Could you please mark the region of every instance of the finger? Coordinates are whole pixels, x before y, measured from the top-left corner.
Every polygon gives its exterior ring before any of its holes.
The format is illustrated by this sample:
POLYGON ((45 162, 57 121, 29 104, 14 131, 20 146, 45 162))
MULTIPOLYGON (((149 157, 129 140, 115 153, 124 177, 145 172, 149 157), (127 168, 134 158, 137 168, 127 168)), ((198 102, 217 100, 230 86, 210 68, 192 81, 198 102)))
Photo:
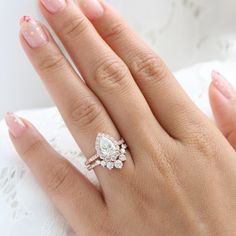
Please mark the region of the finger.
POLYGON ((176 138, 186 134, 186 125, 198 116, 191 116, 197 109, 190 100, 167 67, 159 57, 150 49, 109 4, 104 1, 100 1, 104 9, 103 15, 98 17, 96 15, 92 15, 92 6, 86 3, 89 1, 79 1, 81 9, 89 18, 97 30, 103 38, 128 66, 136 82, 144 95, 157 119, 169 134, 176 138))
POLYGON ((9 126, 10 136, 17 151, 22 158, 29 167, 39 182, 45 190, 55 205, 71 225, 76 232, 82 235, 89 235, 90 227, 91 222, 98 224, 105 213, 105 205, 99 192, 81 173, 66 160, 52 149, 46 141, 28 121, 21 119, 12 113, 7 113, 5 118, 8 125, 9 126), (88 230, 85 232, 81 231, 83 230, 88 230))
MULTIPOLYGON (((35 21, 31 18, 22 20, 25 20, 21 24, 21 41, 24 48, 31 61, 36 69, 53 98, 71 132, 85 156, 89 157, 95 154, 95 141, 96 137, 99 132, 104 132, 109 134, 119 140, 119 134, 109 116, 101 103, 93 93, 88 88, 78 76, 61 52, 46 29, 40 23, 35 21)), ((100 166, 95 169, 97 175, 103 187, 109 188, 113 181, 118 181, 120 174, 119 170, 111 177, 108 170, 100 166)), ((133 162, 129 155, 121 174, 125 176, 133 166, 133 162)))
POLYGON ((213 80, 210 86, 209 91, 209 95, 212 108, 217 124, 219 128, 227 139, 236 150, 236 124, 235 120, 236 114, 236 93, 232 85, 225 79, 224 79, 222 75, 217 72, 213 72, 212 74, 212 78, 213 80))
MULTIPOLYGON (((129 145, 131 152, 142 144, 147 137, 151 138, 151 134, 146 127, 159 133, 159 139, 166 135, 162 128, 157 124, 156 120, 139 89, 133 80, 131 75, 127 67, 111 49, 101 38, 87 19, 72 1, 68 1, 64 8, 58 12, 51 12, 48 6, 49 1, 42 1, 41 11, 47 20, 59 37, 70 54, 87 84, 96 94, 101 100, 118 129, 129 145), (135 127, 131 132, 130 127, 135 127), (134 137, 140 137, 134 141, 134 137)), ((137 155, 133 155, 134 159, 137 155)))

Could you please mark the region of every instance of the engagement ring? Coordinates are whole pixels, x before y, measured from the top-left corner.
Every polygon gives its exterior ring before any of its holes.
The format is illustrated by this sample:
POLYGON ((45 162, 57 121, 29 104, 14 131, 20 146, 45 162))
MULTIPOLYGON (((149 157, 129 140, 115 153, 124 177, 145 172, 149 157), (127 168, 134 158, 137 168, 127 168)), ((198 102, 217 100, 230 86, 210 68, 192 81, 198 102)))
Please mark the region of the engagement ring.
POLYGON ((96 154, 91 157, 86 161, 85 165, 86 165, 88 170, 93 170, 96 166, 100 165, 109 169, 110 170, 114 168, 121 169, 123 166, 123 162, 126 161, 126 152, 127 146, 124 140, 123 139, 117 140, 107 134, 101 133, 99 133, 96 138, 95 148, 96 150, 96 154))

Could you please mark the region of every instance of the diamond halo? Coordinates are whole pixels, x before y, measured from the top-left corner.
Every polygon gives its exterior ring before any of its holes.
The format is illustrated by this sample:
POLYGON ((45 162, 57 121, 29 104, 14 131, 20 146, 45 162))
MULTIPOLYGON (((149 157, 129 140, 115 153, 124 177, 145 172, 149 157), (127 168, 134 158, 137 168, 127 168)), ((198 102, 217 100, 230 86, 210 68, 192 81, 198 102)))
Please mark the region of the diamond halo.
POLYGON ((107 134, 103 133, 98 133, 97 137, 96 138, 95 146, 96 154, 94 155, 86 161, 85 165, 87 166, 88 170, 91 170, 97 166, 100 165, 110 170, 114 168, 119 169, 120 169, 124 166, 123 162, 126 161, 126 152, 127 146, 124 141, 125 140, 121 139, 118 141, 114 138, 107 134))

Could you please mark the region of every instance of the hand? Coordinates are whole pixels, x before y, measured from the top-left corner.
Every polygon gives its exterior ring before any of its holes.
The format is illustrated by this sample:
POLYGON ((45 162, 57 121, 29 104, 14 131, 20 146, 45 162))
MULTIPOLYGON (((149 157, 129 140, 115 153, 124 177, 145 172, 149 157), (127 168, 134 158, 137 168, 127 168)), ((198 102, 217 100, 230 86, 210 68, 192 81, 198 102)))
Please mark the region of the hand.
POLYGON ((213 112, 215 116, 217 124, 219 128, 232 146, 236 149, 236 124, 235 120, 236 114, 236 92, 232 85, 219 73, 217 72, 213 72, 212 75, 212 82, 209 88, 209 95, 213 112))
POLYGON ((108 3, 102 1, 88 0, 81 1, 80 6, 83 12, 70 0, 66 3, 62 0, 42 0, 40 7, 43 14, 66 48, 84 80, 82 80, 58 48, 45 26, 29 17, 24 17, 21 22, 21 42, 32 63, 52 96, 75 140, 87 158, 95 154, 95 138, 99 132, 104 132, 117 139, 123 137, 128 145, 127 159, 122 169, 109 170, 99 165, 94 170, 100 183, 100 189, 96 188, 75 168, 54 150, 29 122, 10 113, 6 115, 12 141, 20 155, 29 167, 56 206, 78 235, 125 235, 129 236, 160 235, 192 235, 236 235, 236 182, 236 168, 235 151, 215 126, 190 100, 161 59, 148 47, 142 41, 108 3))

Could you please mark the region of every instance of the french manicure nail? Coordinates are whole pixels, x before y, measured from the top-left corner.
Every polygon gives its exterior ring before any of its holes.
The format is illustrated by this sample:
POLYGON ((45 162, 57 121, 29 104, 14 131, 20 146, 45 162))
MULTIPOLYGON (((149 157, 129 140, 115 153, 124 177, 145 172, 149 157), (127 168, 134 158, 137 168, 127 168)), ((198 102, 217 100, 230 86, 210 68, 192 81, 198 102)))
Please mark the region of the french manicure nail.
POLYGON ((37 48, 47 43, 48 42, 48 38, 46 34, 42 28, 32 17, 28 16, 23 16, 20 20, 21 32, 28 44, 33 48, 37 48))
POLYGON ((212 74, 212 78, 213 84, 218 90, 222 95, 228 99, 230 99, 234 97, 236 97, 236 92, 234 88, 219 72, 215 71, 213 71, 212 74))
POLYGON ((20 118, 16 115, 14 113, 8 112, 7 114, 6 112, 5 119, 6 123, 9 128, 10 133, 16 138, 19 138, 24 132, 26 128, 26 126, 20 118))
POLYGON ((41 0, 42 3, 45 7, 50 13, 56 13, 60 11, 65 8, 66 4, 66 1, 64 0, 41 0))
POLYGON ((91 20, 98 18, 102 16, 104 12, 104 9, 99 1, 100 0, 79 0, 79 4, 81 9, 86 16, 91 20))

